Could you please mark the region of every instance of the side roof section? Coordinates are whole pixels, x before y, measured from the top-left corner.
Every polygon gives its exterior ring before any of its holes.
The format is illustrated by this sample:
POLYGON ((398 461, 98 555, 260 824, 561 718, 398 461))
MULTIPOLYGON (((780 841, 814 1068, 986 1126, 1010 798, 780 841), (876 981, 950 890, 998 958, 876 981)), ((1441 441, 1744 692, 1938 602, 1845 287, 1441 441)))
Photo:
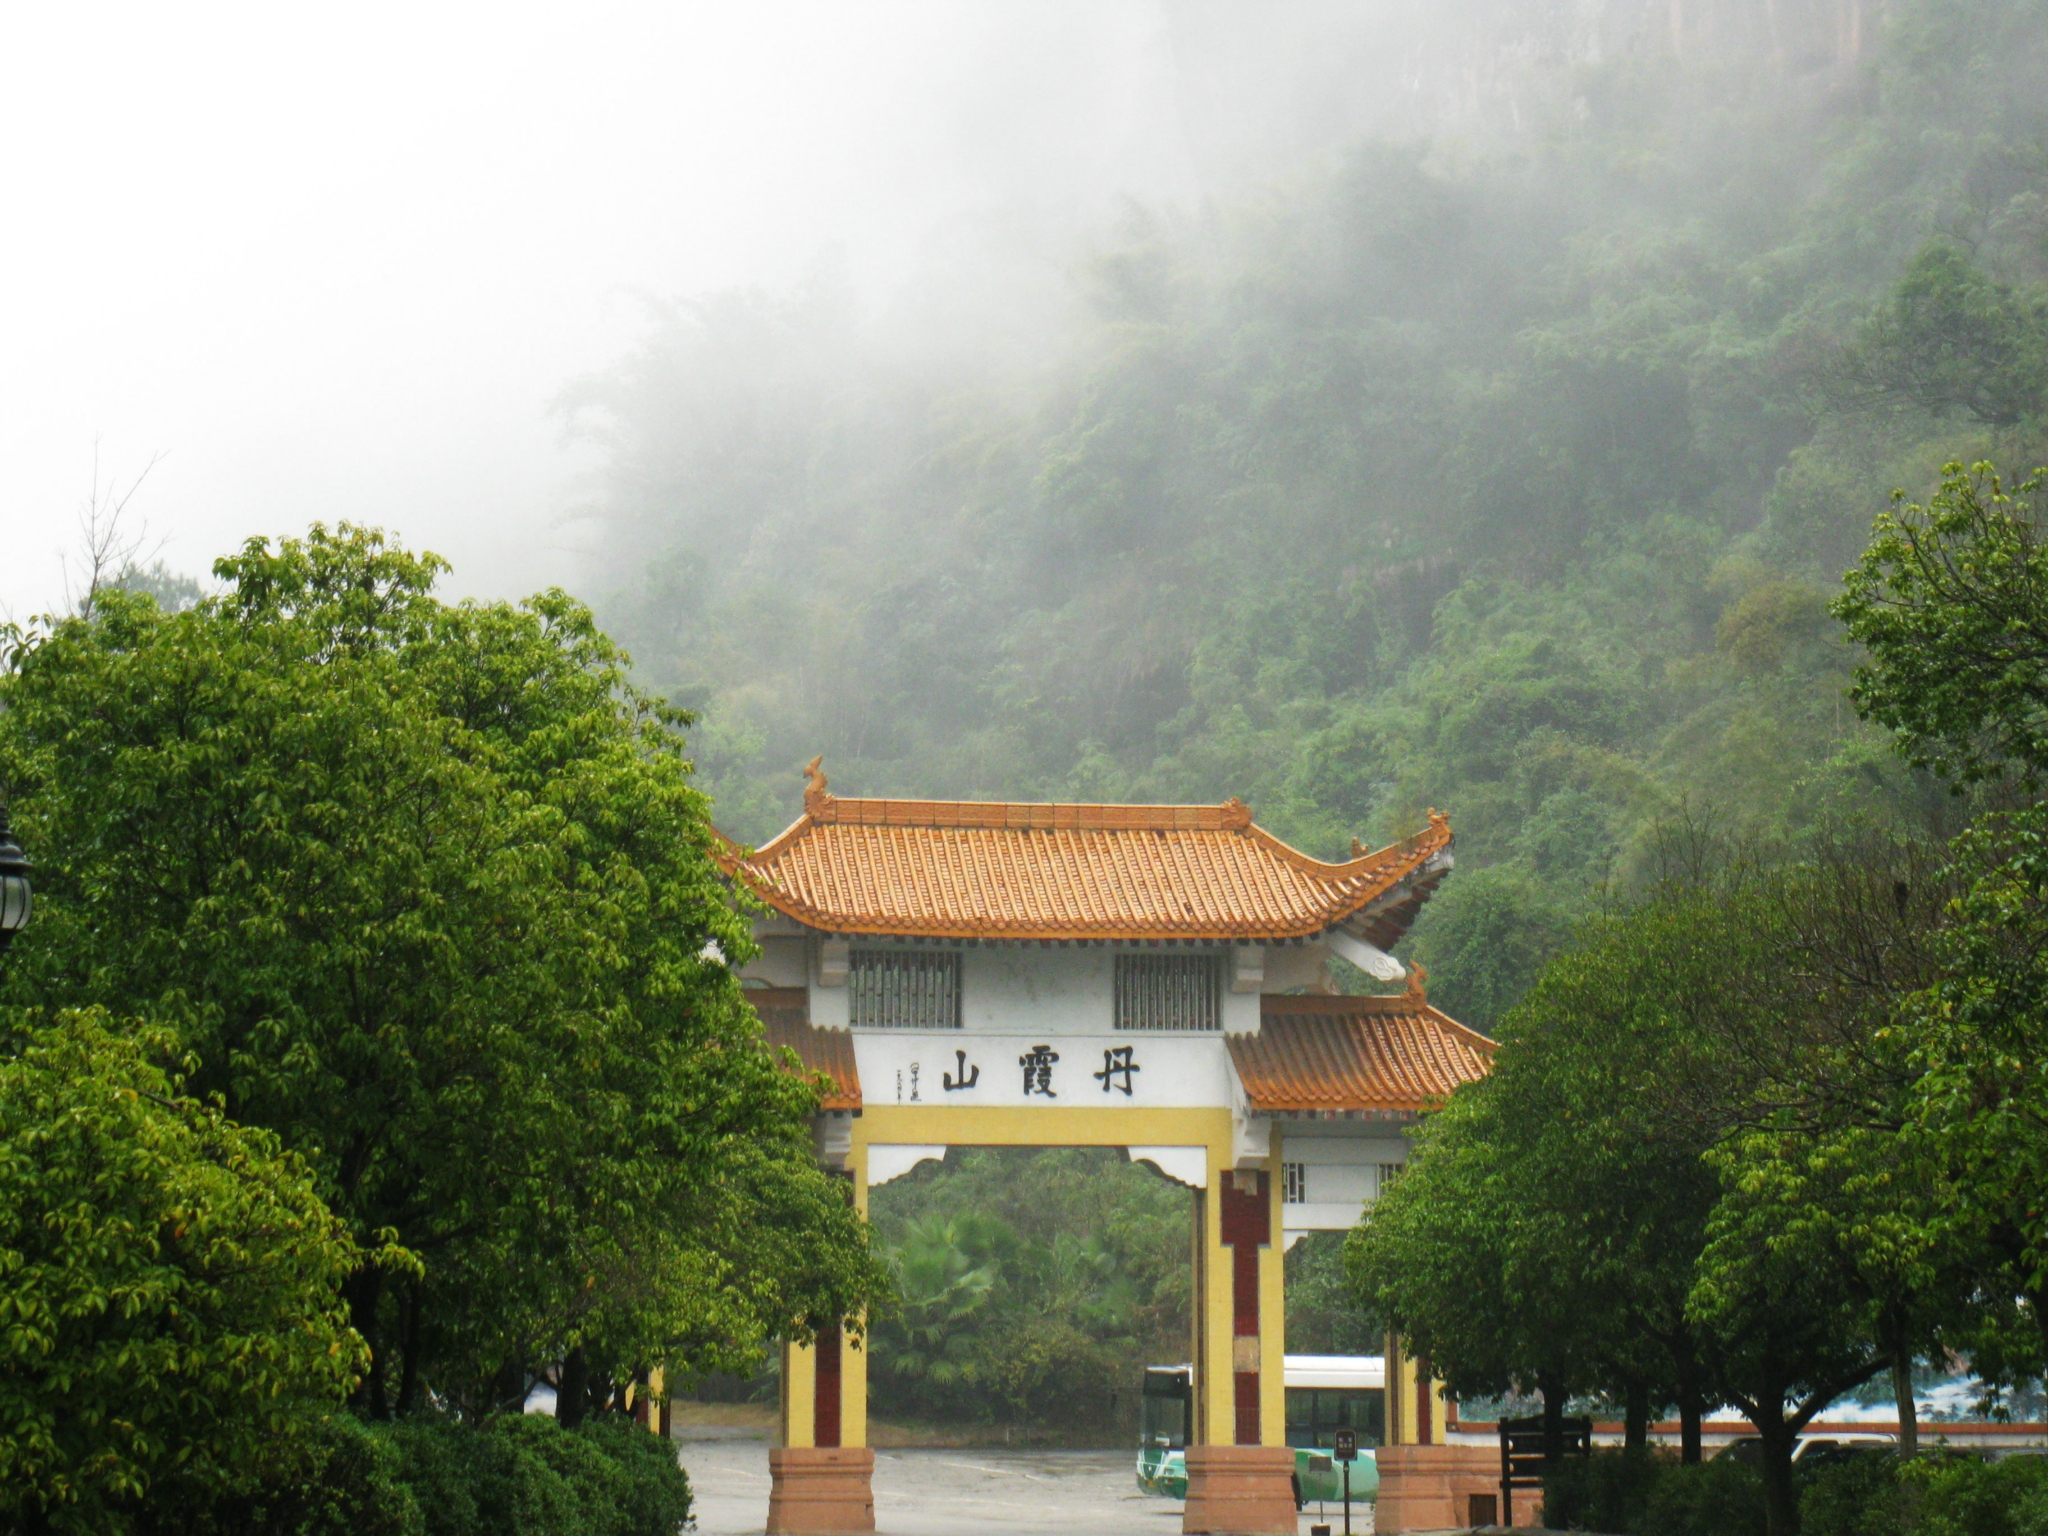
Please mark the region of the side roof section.
POLYGON ((817 1028, 809 1022, 807 989, 799 988, 747 988, 744 995, 761 1019, 770 1049, 787 1049, 795 1052, 800 1070, 807 1075, 821 1075, 829 1082, 819 1104, 826 1111, 859 1111, 863 1104, 851 1032, 817 1028))
POLYGON ((1421 966, 1412 966, 1409 992, 1393 996, 1269 996, 1263 999, 1260 1033, 1227 1037, 1232 1059, 1252 1109, 1269 1113, 1339 1113, 1369 1111, 1420 1114, 1437 1108, 1457 1088, 1487 1075, 1497 1045, 1493 1040, 1453 1020, 1426 1002, 1421 966))

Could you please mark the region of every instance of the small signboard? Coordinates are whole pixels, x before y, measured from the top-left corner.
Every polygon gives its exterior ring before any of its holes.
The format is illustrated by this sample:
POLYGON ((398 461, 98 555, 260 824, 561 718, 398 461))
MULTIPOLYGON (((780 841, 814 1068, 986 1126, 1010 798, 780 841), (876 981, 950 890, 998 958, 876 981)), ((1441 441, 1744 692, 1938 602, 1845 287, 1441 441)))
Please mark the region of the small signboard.
POLYGON ((1333 1457, 1336 1461, 1347 1463, 1355 1462, 1357 1458, 1357 1439, 1355 1430, 1341 1429, 1334 1433, 1333 1457))

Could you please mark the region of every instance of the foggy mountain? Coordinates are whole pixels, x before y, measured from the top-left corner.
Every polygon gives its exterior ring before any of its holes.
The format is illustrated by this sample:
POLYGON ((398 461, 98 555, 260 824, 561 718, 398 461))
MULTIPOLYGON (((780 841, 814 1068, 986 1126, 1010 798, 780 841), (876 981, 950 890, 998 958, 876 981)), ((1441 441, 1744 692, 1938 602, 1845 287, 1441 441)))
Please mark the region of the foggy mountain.
POLYGON ((865 307, 829 264, 792 289, 713 292, 661 304, 634 352, 565 391, 558 408, 605 456, 590 512, 605 530, 591 588, 649 684, 702 712, 695 745, 723 826, 765 840, 795 812, 799 764, 821 751, 836 786, 862 794, 1251 801, 1264 822, 1322 855, 1410 830, 1432 804, 1451 813, 1469 871, 1416 936, 1462 1015, 1488 1023, 1572 914, 1638 864, 1646 828, 1684 804, 1758 837, 1786 838, 1832 814, 1923 815, 1930 796, 1839 703, 1849 660, 1823 602, 1893 487, 1924 493, 1944 459, 2041 460, 2042 357, 1943 330, 1940 314, 1981 309, 2040 347, 2047 175, 2042 8, 2019 0, 1483 5, 1284 8, 1270 29, 1223 5, 1166 11, 1197 200, 1129 200, 1052 284, 1010 285, 1001 257, 966 241, 885 309, 865 307), (1938 354, 1977 344, 2018 405, 1994 408, 1957 387, 1938 354))
POLYGON ((456 592, 577 591, 633 652, 641 680, 699 712, 691 746, 727 831, 764 840, 795 814, 799 766, 818 753, 848 793, 1251 801, 1265 823, 1324 856, 1409 830, 1432 804, 1453 816, 1465 870, 1415 937, 1453 1007, 1483 1026, 1603 884, 1634 878, 1651 828, 1683 806, 1773 840, 1839 815, 1927 815, 1940 801, 1843 710, 1847 657, 1823 603, 1893 488, 1923 493, 1945 459, 2043 460, 2044 7, 2028 0, 1394 0, 1120 5, 689 8, 437 8, 405 36, 329 9, 23 10, 22 53, 49 65, 5 103, 21 242, 1 313, 13 345, 0 499, 0 606, 20 616, 61 599, 54 555, 101 429, 113 480, 168 448, 139 501, 173 584, 245 538, 349 517, 453 557, 456 592), (144 139, 75 109, 88 57, 99 89, 158 126, 144 139))

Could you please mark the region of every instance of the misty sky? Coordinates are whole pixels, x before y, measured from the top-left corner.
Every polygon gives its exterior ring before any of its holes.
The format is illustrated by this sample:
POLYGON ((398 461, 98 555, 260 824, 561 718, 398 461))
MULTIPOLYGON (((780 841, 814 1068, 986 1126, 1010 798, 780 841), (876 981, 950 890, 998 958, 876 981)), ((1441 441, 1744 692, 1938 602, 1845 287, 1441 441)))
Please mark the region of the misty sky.
POLYGON ((840 261, 867 303, 882 308, 966 228, 1012 231, 1010 258, 1060 269, 1124 194, 1188 204, 1211 190, 1216 157, 1201 147, 1245 105, 1213 90, 1191 120, 1189 82, 1207 74, 1154 0, 1069 3, 634 5, 177 5, 12 5, 0 10, 0 272, 0 610, 21 618, 64 601, 59 551, 74 546, 98 437, 102 479, 125 485, 158 451, 165 455, 132 505, 170 566, 194 573, 245 536, 345 518, 382 524, 455 560, 455 591, 507 596, 578 578, 577 476, 588 450, 565 444, 549 402, 572 376, 616 358, 639 334, 642 292, 673 296, 738 285, 784 288, 823 261, 840 261))

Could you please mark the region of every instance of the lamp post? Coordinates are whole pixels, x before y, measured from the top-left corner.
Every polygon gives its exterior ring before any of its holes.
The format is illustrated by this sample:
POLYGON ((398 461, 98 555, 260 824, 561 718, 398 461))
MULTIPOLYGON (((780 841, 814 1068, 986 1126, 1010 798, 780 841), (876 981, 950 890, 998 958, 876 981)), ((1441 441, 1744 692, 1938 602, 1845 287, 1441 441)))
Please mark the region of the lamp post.
POLYGON ((10 830, 5 809, 0 807, 0 954, 4 954, 15 933, 28 924, 32 906, 29 875, 32 865, 10 830))

